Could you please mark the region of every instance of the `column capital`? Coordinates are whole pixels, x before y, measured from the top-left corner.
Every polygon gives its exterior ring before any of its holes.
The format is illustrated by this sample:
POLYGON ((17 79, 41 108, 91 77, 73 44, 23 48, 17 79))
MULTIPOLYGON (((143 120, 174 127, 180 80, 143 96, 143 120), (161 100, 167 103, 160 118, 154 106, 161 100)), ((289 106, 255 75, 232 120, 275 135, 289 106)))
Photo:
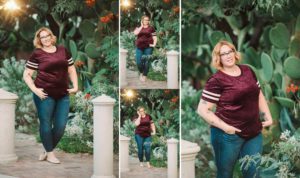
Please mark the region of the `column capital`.
POLYGON ((169 143, 172 144, 177 144, 179 141, 177 139, 173 138, 169 139, 167 141, 168 145, 169 143))
POLYGON ((169 56, 175 56, 179 55, 179 52, 174 50, 170 50, 172 51, 168 51, 166 54, 169 56))
POLYGON ((120 53, 127 53, 128 51, 128 50, 121 48, 120 49, 120 53))
POLYGON ((131 139, 131 138, 121 135, 119 137, 120 142, 121 141, 130 141, 131 139))
POLYGON ((116 101, 116 100, 109 96, 102 94, 102 95, 92 100, 92 103, 95 105, 114 105, 116 101))
POLYGON ((18 98, 19 97, 15 94, 7 91, 1 88, 0 89, 0 103, 16 103, 16 101, 18 98))

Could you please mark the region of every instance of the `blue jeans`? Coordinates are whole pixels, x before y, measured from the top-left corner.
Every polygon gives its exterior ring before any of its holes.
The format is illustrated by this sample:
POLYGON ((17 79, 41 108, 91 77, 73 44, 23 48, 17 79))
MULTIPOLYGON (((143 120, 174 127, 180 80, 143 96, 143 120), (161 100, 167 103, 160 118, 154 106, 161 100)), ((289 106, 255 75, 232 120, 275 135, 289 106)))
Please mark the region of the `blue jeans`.
POLYGON ((62 137, 68 120, 69 108, 70 103, 68 95, 56 100, 48 96, 46 99, 41 100, 37 95, 33 94, 34 103, 35 103, 37 109, 39 121, 40 123, 40 128, 39 128, 41 140, 44 147, 47 152, 51 152, 55 148, 59 141, 62 137))
POLYGON ((150 161, 151 147, 151 136, 147 137, 141 137, 140 135, 136 134, 135 135, 135 139, 137 143, 138 153, 138 157, 140 162, 143 162, 144 153, 144 149, 145 151, 146 162, 149 162, 150 161))
POLYGON ((142 59, 142 56, 145 55, 151 55, 153 50, 153 48, 151 47, 149 47, 144 49, 136 48, 136 63, 140 73, 141 73, 145 76, 147 76, 147 75, 149 71, 150 63, 151 62, 145 59, 142 59))
MULTIPOLYGON (((246 140, 235 134, 228 134, 224 132, 224 131, 220 129, 215 127, 211 127, 211 140, 215 155, 215 160, 217 168, 217 178, 232 178, 234 166, 238 159, 242 158, 247 155, 254 155, 262 152, 262 135, 261 133, 254 137, 248 140, 246 140)), ((252 162, 248 169, 242 169, 243 177, 246 178, 255 178, 259 177, 259 171, 257 167, 259 164, 260 160, 258 160, 258 165, 252 162)))

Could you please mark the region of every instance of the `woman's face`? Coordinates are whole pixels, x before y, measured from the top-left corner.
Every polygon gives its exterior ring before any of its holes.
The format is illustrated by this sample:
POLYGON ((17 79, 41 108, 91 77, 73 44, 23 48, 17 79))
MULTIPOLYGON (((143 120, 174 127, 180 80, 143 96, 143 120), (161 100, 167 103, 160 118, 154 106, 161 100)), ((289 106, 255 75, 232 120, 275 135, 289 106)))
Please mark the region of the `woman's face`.
POLYGON ((39 34, 39 38, 43 47, 48 47, 52 46, 52 38, 51 34, 46 31, 41 31, 39 34))
POLYGON ((227 45, 223 45, 220 49, 220 55, 219 53, 221 61, 221 62, 224 68, 225 67, 230 67, 234 66, 236 61, 235 57, 235 53, 233 49, 232 49, 228 46, 227 45))
POLYGON ((144 17, 143 20, 143 25, 149 25, 150 19, 148 17, 144 17))
POLYGON ((141 108, 140 107, 139 112, 143 117, 145 115, 145 111, 144 108, 141 108))

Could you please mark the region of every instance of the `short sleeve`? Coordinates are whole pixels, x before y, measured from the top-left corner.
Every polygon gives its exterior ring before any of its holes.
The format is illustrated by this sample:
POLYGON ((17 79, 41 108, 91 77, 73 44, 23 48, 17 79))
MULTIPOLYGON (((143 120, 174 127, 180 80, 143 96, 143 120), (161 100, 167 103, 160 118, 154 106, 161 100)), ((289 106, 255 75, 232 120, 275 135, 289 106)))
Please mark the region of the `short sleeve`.
POLYGON ((218 80, 213 77, 212 77, 210 78, 209 78, 203 90, 201 99, 202 99, 209 102, 214 103, 218 103, 221 96, 221 88, 222 88, 218 80))
POLYGON ((261 88, 260 85, 259 81, 256 76, 255 72, 249 67, 247 66, 249 69, 255 81, 257 86, 259 87, 257 88, 261 88))
POLYGON ((65 48, 65 52, 66 58, 68 61, 68 66, 72 66, 74 63, 74 62, 71 55, 69 51, 65 48))
POLYGON ((26 62, 26 67, 33 70, 38 70, 39 63, 37 59, 36 60, 36 55, 35 50, 30 56, 28 60, 26 62))
POLYGON ((154 28, 155 27, 151 27, 151 34, 152 36, 156 36, 156 32, 154 28))

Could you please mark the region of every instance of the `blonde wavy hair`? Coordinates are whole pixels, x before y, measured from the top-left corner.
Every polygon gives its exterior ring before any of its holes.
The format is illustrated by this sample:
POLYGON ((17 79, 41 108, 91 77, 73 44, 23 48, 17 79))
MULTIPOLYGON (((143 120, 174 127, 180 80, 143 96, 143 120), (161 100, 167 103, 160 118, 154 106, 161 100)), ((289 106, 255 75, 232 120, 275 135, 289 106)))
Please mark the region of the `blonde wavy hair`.
POLYGON ((49 33, 51 37, 52 43, 52 45, 55 45, 57 40, 56 36, 53 33, 49 28, 45 27, 42 27, 36 31, 35 36, 33 42, 34 46, 37 48, 42 48, 43 46, 40 39, 40 33, 43 31, 45 31, 49 33))
POLYGON ((142 22, 144 19, 144 18, 148 18, 149 20, 149 25, 151 25, 151 21, 149 16, 145 15, 144 14, 141 18, 142 22))
POLYGON ((144 109, 144 110, 146 114, 145 108, 143 106, 139 106, 137 109, 137 111, 140 111, 140 109, 144 109))
POLYGON ((233 53, 234 51, 235 57, 235 63, 239 63, 241 60, 241 56, 239 52, 238 52, 233 44, 227 41, 223 41, 225 40, 218 42, 215 46, 212 53, 212 66, 217 69, 219 70, 223 69, 223 64, 221 62, 220 51, 221 47, 225 45, 232 49, 233 53))

